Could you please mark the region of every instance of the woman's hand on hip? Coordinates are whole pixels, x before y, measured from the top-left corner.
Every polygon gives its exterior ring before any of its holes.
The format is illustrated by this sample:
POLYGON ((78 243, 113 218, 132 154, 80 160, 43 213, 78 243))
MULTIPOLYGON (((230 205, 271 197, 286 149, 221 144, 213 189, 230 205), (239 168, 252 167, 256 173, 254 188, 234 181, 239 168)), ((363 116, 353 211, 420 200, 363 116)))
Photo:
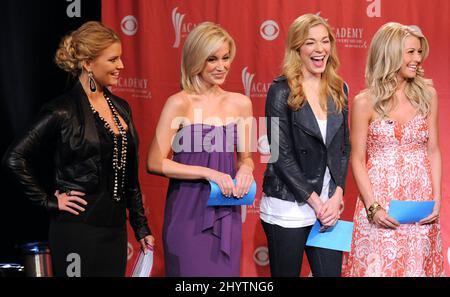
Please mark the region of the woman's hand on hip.
POLYGON ((62 193, 59 192, 59 190, 56 190, 54 194, 57 198, 58 202, 58 209, 62 211, 66 211, 76 215, 79 215, 79 211, 82 212, 86 210, 81 206, 78 204, 87 205, 87 202, 83 199, 81 197, 85 196, 85 193, 77 191, 69 191, 62 193))
POLYGON ((139 240, 141 247, 142 251, 145 253, 147 253, 149 246, 154 247, 155 241, 154 237, 152 235, 148 235, 143 238, 139 240))

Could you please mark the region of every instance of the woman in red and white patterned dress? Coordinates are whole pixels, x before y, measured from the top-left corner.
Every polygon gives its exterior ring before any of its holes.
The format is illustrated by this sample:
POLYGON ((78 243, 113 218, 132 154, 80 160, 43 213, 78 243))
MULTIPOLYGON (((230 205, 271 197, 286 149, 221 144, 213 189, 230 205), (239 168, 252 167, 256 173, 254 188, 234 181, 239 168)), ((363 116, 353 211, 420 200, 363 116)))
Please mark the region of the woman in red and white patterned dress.
POLYGON ((343 276, 444 276, 442 245, 438 218, 441 204, 441 156, 438 144, 438 98, 430 80, 424 78, 421 65, 428 52, 428 43, 419 28, 395 23, 387 23, 378 30, 373 39, 369 50, 366 68, 366 89, 357 95, 352 105, 351 132, 352 154, 351 158, 353 172, 360 194, 354 216, 354 227, 351 251, 344 261, 343 268, 343 276), (420 201, 435 200, 435 205, 432 214, 415 224, 400 224, 388 214, 391 199, 420 201))

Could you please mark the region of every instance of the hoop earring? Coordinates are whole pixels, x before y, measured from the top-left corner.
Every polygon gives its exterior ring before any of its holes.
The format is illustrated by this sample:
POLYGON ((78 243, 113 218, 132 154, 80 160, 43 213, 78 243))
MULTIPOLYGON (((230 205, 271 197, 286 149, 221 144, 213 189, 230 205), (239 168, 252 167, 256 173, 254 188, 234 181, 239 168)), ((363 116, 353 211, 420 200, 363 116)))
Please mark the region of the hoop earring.
POLYGON ((89 71, 88 74, 89 87, 91 92, 94 93, 98 90, 97 89, 95 81, 93 77, 93 75, 91 71, 89 71))

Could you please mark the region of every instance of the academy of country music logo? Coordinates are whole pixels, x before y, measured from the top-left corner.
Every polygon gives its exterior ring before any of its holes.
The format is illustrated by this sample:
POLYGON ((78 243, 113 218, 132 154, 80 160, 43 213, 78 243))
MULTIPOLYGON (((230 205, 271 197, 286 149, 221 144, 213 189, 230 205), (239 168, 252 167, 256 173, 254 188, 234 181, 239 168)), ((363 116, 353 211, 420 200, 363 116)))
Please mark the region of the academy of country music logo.
POLYGON ((248 215, 252 215, 258 218, 259 218, 260 214, 260 207, 261 199, 254 198, 253 204, 249 205, 241 205, 241 219, 243 224, 245 223, 247 216, 248 215))
POLYGON ((185 19, 186 14, 183 14, 177 11, 179 7, 177 7, 172 10, 172 22, 175 34, 175 40, 173 46, 173 48, 179 48, 181 42, 181 38, 186 37, 188 34, 197 24, 192 23, 188 22, 184 22, 184 17, 185 19))
POLYGON ((255 76, 255 73, 251 73, 248 71, 248 67, 244 67, 242 71, 242 82, 244 87, 245 95, 250 98, 265 98, 266 96, 271 83, 267 82, 253 81, 255 76))
POLYGON ((178 7, 177 7, 172 10, 172 21, 175 32, 175 41, 173 45, 174 48, 178 48, 180 44, 181 36, 181 28, 183 20, 183 19, 185 16, 185 14, 178 13, 177 11, 178 7))
MULTIPOLYGON (((336 38, 336 42, 342 44, 346 48, 357 48, 364 49, 368 48, 369 44, 368 40, 365 39, 364 33, 364 29, 361 27, 347 27, 344 26, 340 27, 334 27, 333 30, 335 34, 336 38)), ((367 0, 369 3, 366 8, 366 13, 367 17, 372 18, 377 18, 381 17, 381 0, 367 0)))
POLYGON ((127 244, 127 261, 128 261, 132 258, 134 254, 134 250, 133 246, 129 241, 127 244))
MULTIPOLYGON (((368 42, 363 37, 364 29, 361 27, 347 27, 341 26, 343 27, 333 27, 332 29, 334 32, 336 40, 336 43, 341 43, 346 48, 362 48, 364 49, 368 47, 368 42)), ((315 14, 320 16, 329 22, 329 19, 325 17, 320 15, 322 11, 320 11, 315 14)), ((370 4, 367 9, 367 13, 369 17, 369 10, 373 9, 369 7, 374 4, 370 4)), ((372 0, 367 0, 370 1, 372 0)), ((373 0, 376 1, 378 0, 373 0)))
POLYGON ((149 84, 149 80, 147 78, 131 77, 119 77, 117 86, 111 88, 113 92, 129 93, 126 95, 133 98, 144 99, 151 99, 152 95, 149 84))
POLYGON ((361 27, 334 27, 333 29, 336 38, 336 42, 342 44, 346 48, 357 48, 366 49, 369 43, 364 37, 364 29, 361 27))
POLYGON ((254 215, 255 217, 259 217, 260 215, 260 207, 261 199, 259 199, 255 198, 252 205, 241 205, 241 217, 242 223, 245 223, 247 216, 248 215, 254 215))
POLYGON ((244 88, 246 97, 250 97, 251 93, 251 84, 255 74, 252 74, 247 71, 248 67, 245 67, 242 71, 242 81, 244 88))
POLYGON ((137 20, 134 16, 130 15, 128 15, 124 17, 121 22, 121 29, 124 34, 130 36, 132 36, 136 34, 138 28, 138 24, 137 20))

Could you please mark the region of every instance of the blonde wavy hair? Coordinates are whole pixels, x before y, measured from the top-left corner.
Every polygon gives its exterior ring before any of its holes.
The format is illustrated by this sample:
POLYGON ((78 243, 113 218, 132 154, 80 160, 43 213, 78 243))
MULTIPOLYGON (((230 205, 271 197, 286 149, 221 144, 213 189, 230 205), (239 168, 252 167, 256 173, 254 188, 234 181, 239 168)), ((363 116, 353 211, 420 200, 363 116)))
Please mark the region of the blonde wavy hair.
POLYGON ((117 34, 111 29, 96 21, 90 21, 85 23, 76 30, 63 37, 56 52, 54 60, 57 65, 65 71, 70 73, 74 76, 79 76, 83 69, 83 62, 89 60, 93 60, 100 55, 102 51, 120 40, 117 34))
POLYGON ((203 85, 203 81, 201 77, 201 73, 205 66, 207 59, 218 50, 221 45, 226 42, 229 44, 230 63, 233 60, 236 50, 235 42, 228 32, 218 25, 211 22, 203 22, 195 27, 189 34, 185 41, 182 52, 181 71, 181 81, 182 89, 189 92, 199 93, 203 85))
POLYGON ((343 79, 336 73, 339 66, 339 60, 337 56, 336 43, 335 37, 328 23, 320 16, 313 14, 305 14, 294 20, 289 29, 288 36, 286 43, 284 59, 282 67, 283 74, 287 79, 290 90, 290 95, 288 99, 288 106, 295 111, 302 107, 306 100, 305 95, 302 89, 301 82, 303 76, 301 71, 302 63, 299 50, 304 44, 308 36, 310 28, 320 25, 325 27, 329 35, 331 50, 324 72, 322 76, 320 106, 327 111, 327 103, 326 105, 327 96, 331 96, 336 106, 337 112, 341 112, 346 104, 346 97, 343 91, 344 83, 343 79))
MULTIPOLYGON (((422 51, 421 56, 423 61, 428 56, 429 50, 428 42, 418 27, 414 26, 407 26, 394 22, 389 22, 382 26, 375 34, 372 40, 368 54, 367 62, 365 71, 366 87, 370 94, 374 99, 374 109, 380 117, 386 118, 393 107, 392 100, 399 84, 397 75, 402 65, 405 47, 405 41, 408 36, 415 36, 420 40, 422 51)), ((416 109, 424 116, 428 114, 430 109, 432 94, 429 88, 432 84, 431 79, 425 79, 423 75, 423 68, 418 66, 415 78, 406 79, 405 95, 416 109)))

